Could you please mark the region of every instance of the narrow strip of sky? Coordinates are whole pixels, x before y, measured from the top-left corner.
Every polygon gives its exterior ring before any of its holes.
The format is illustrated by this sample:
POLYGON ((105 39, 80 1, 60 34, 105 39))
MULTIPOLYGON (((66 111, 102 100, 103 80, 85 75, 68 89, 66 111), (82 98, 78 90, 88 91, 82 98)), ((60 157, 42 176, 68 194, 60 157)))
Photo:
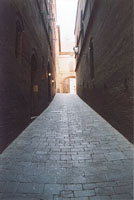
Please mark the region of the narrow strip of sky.
POLYGON ((71 51, 71 52, 73 51, 74 43, 74 31, 76 15, 77 5, 78 0, 57 0, 57 24, 60 25, 61 35, 61 45, 62 51, 66 51, 64 52, 71 51))

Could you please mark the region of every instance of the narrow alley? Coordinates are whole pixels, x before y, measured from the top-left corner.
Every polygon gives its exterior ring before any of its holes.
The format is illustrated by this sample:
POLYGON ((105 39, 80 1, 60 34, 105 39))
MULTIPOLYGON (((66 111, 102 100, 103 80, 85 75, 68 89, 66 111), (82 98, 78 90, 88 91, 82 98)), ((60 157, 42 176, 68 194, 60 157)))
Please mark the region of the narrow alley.
POLYGON ((75 94, 57 94, 47 109, 24 130, 21 135, 10 144, 0 156, 0 199, 3 200, 119 200, 132 200, 132 183, 133 179, 132 164, 132 144, 119 133, 99 115, 94 111, 75 94))

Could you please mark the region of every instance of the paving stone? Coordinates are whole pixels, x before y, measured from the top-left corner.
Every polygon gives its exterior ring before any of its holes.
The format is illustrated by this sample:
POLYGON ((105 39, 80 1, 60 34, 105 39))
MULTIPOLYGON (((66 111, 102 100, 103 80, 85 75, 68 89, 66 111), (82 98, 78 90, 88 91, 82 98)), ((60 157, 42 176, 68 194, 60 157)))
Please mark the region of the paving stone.
POLYGON ((110 200, 112 199, 108 196, 97 196, 93 197, 90 197, 90 200, 110 200))
POLYGON ((89 198, 87 197, 79 197, 81 198, 78 197, 76 198, 71 198, 71 200, 89 200, 89 198))
POLYGON ((123 151, 124 155, 128 158, 133 159, 134 157, 134 152, 130 151, 123 151))
POLYGON ((0 182, 0 193, 6 192, 7 184, 7 182, 0 182))
POLYGON ((133 199, 130 195, 126 194, 122 194, 118 195, 115 195, 111 196, 112 200, 133 200, 133 199))
POLYGON ((126 155, 121 152, 111 152, 109 153, 105 153, 105 155, 108 161, 109 159, 109 161, 116 160, 122 160, 128 158, 125 156, 126 155))
POLYGON ((19 183, 15 182, 10 183, 12 182, 8 183, 7 181, 6 186, 6 188, 4 192, 7 193, 14 193, 18 190, 17 189, 19 183))
POLYGON ((70 198, 70 197, 74 197, 74 195, 73 191, 62 191, 60 194, 61 197, 70 198))
POLYGON ((9 181, 13 182, 14 181, 15 182, 17 178, 17 174, 12 174, 12 172, 8 174, 4 173, 3 174, 3 170, 0 171, 2 171, 0 175, 0 180, 1 182, 4 181, 2 182, 7 181, 11 182, 9 181))
POLYGON ((133 180, 127 180, 129 181, 125 180, 127 181, 117 181, 117 185, 120 186, 130 186, 128 187, 133 186, 133 180))
POLYGON ((82 188, 82 185, 80 184, 67 184, 69 185, 64 185, 64 189, 67 190, 75 191, 80 190, 81 192, 82 188))
POLYGON ((35 176, 31 175, 27 175, 23 174, 24 175, 21 174, 17 176, 16 180, 19 182, 29 182, 30 183, 35 182, 36 179, 35 176))
POLYGON ((105 155, 103 154, 92 154, 92 159, 98 161, 106 161, 105 155))
POLYGON ((114 187, 114 190, 116 194, 130 194, 130 187, 128 186, 119 186, 117 187, 118 186, 114 187))
POLYGON ((72 159, 73 158, 69 155, 61 155, 61 160, 67 160, 67 161, 72 159))
POLYGON ((96 187, 96 185, 94 184, 83 184, 83 189, 85 190, 89 190, 97 188, 96 187))
MULTIPOLYGON (((25 194, 11 193, 5 193, 7 194, 3 194, 0 196, 1 198, 1 200, 44 200, 44 196, 37 194, 25 194)), ((49 198, 49 200, 54 200, 50 198, 49 198)))
POLYGON ((81 156, 83 155, 72 155, 72 160, 84 160, 82 161, 89 159, 87 160, 92 160, 91 155, 87 155, 89 154, 85 155, 81 156))
POLYGON ((67 198, 56 196, 55 197, 54 195, 53 200, 70 200, 72 198, 67 198))
POLYGON ((69 148, 62 148, 64 147, 60 148, 62 152, 71 152, 71 147, 69 148))
POLYGON ((0 156, 0 199, 4 200, 114 200, 123 199, 127 200, 132 199, 133 167, 132 146, 125 138, 105 121, 76 95, 57 94, 50 106, 23 131, 17 138, 0 156))
POLYGON ((104 196, 108 195, 106 196, 110 195, 115 194, 113 188, 111 187, 104 187, 102 188, 96 188, 95 191, 96 195, 100 196, 98 195, 103 196, 104 196))
MULTIPOLYGON (((49 159, 51 160, 55 160, 56 161, 60 160, 60 155, 56 154, 58 155, 50 155, 49 159)), ((47 160, 46 158, 45 161, 47 160)))
POLYGON ((44 185, 43 184, 39 184, 35 183, 37 184, 33 183, 19 183, 18 187, 17 188, 17 193, 42 193, 44 188, 44 185))
POLYGON ((96 183, 96 187, 100 187, 100 188, 104 187, 104 188, 109 186, 113 187, 111 186, 117 186, 117 184, 114 180, 113 182, 104 182, 96 183))
POLYGON ((130 181, 133 177, 132 172, 131 173, 128 171, 119 169, 117 170, 108 170, 106 173, 107 182, 108 181, 120 181, 118 180, 122 181, 126 181, 126 180, 130 181))
POLYGON ((86 176, 86 182, 89 183, 103 182, 106 182, 107 180, 106 176, 102 174, 95 174, 97 175, 92 175, 86 176))
POLYGON ((31 198, 27 197, 29 198, 25 197, 2 197, 2 200, 37 200, 37 198, 31 198))
POLYGON ((93 190, 86 190, 82 191, 74 191, 75 198, 76 197, 86 197, 95 196, 95 191, 93 190))
POLYGON ((44 193, 53 194, 53 195, 56 194, 60 194, 58 193, 64 189, 64 186, 59 184, 45 184, 44 193))

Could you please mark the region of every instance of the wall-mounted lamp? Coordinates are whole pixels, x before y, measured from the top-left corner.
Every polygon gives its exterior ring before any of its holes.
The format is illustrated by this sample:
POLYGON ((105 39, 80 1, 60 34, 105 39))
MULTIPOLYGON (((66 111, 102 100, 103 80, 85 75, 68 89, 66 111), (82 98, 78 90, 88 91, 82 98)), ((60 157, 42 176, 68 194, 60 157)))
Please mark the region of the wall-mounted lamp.
POLYGON ((79 47, 74 47, 73 49, 75 54, 77 54, 79 50, 79 47))
POLYGON ((48 73, 49 78, 51 75, 51 73, 48 73))

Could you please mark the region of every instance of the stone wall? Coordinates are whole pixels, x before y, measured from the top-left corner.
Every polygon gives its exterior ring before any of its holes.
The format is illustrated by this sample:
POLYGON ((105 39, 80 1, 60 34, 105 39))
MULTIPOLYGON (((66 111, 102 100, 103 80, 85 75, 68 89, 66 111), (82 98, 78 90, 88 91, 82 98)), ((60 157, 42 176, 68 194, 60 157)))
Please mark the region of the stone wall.
MULTIPOLYGON (((132 111, 133 107, 133 100, 132 102, 133 95, 132 91, 133 83, 133 1, 120 0, 116 1, 112 0, 107 1, 105 0, 101 0, 99 1, 95 1, 93 7, 91 15, 88 19, 88 23, 87 30, 84 34, 84 37, 82 45, 78 43, 80 51, 79 50, 79 55, 76 56, 77 60, 76 75, 77 73, 77 91, 78 95, 117 129, 126 137, 132 142, 133 138, 133 115, 132 111)), ((85 27, 87 18, 83 21, 85 27)), ((76 28, 76 36, 77 34, 77 26, 76 28)), ((84 12, 88 12, 88 8, 87 10, 84 12)))

